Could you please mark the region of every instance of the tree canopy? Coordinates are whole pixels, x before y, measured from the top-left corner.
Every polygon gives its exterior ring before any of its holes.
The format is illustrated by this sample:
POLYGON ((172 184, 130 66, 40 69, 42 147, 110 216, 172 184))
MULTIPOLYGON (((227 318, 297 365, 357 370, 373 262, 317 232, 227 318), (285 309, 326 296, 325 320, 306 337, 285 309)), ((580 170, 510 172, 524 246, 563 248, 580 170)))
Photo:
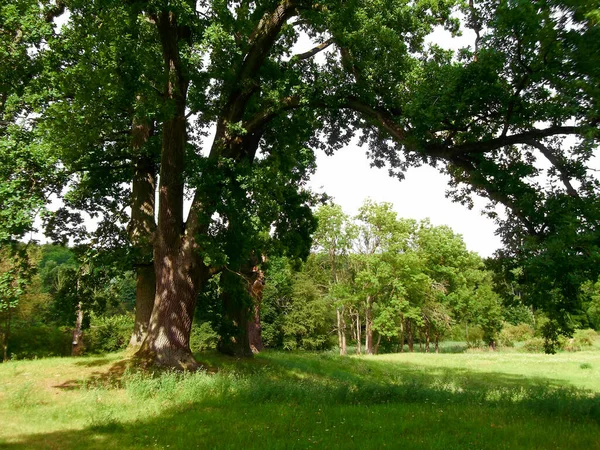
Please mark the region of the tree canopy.
MULTIPOLYGON (((138 310, 147 312, 140 319, 140 355, 156 364, 185 367, 196 365, 189 349, 189 333, 199 290, 217 273, 237 274, 234 283, 248 283, 243 271, 266 252, 306 257, 315 225, 310 208, 317 200, 304 186, 314 167, 314 150, 336 151, 359 134, 375 166, 385 166, 397 177, 409 167, 428 163, 451 175, 453 199, 468 204, 473 192, 508 210, 497 218, 506 247, 506 266, 520 266, 536 292, 556 291, 548 307, 559 316, 573 307, 580 282, 597 274, 597 184, 588 167, 598 140, 599 13, 593 2, 552 1, 479 2, 383 0, 175 1, 60 0, 44 2, 12 0, 1 11, 3 60, 0 70, 2 144, 10 158, 1 163, 0 172, 10 183, 2 190, 3 202, 15 206, 10 235, 22 234, 49 192, 61 193, 66 206, 47 220, 56 236, 79 234, 96 245, 117 248, 130 244, 138 277, 138 310), (454 53, 426 43, 425 38, 440 25, 457 34, 460 24, 476 33, 474 46, 454 53), (102 219, 95 235, 81 234, 82 211, 102 219), (296 52, 296 44, 311 41, 308 51, 296 52), (64 26, 54 26, 54 19, 64 12, 64 26), (24 186, 34 195, 14 196, 24 186), (186 197, 191 203, 189 213, 183 210, 186 197), (552 268, 539 276, 540 266, 552 268)), ((248 303, 239 300, 235 307, 243 312, 248 303)))

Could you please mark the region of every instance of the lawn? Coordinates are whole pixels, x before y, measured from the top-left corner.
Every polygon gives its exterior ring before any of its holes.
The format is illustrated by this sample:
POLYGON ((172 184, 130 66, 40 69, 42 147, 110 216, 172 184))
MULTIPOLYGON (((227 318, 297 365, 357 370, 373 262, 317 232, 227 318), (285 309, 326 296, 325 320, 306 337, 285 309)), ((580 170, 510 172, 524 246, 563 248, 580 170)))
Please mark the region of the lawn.
POLYGON ((331 354, 265 352, 251 361, 239 361, 212 353, 198 354, 209 370, 192 374, 165 372, 151 376, 131 370, 126 353, 92 357, 16 361, 0 364, 0 448, 19 449, 237 448, 254 449, 330 448, 489 449, 507 448, 600 449, 600 350, 552 355, 518 353, 398 354, 369 357, 341 357, 331 354))

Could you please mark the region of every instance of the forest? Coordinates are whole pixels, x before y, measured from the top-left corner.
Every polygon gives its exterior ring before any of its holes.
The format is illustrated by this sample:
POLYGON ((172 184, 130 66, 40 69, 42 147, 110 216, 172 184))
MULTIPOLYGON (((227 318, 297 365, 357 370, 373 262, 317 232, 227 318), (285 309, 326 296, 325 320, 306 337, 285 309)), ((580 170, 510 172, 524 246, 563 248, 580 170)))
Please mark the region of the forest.
MULTIPOLYGON (((53 403, 31 386, 46 386, 53 366, 59 378, 82 370, 81 377, 58 385, 88 395, 147 395, 154 415, 170 414, 157 399, 163 394, 178 409, 201 402, 201 408, 224 408, 219 399, 235 398, 240 404, 276 401, 288 406, 324 407, 319 397, 346 412, 364 401, 385 416, 382 404, 442 400, 470 418, 477 407, 508 411, 518 403, 534 429, 562 428, 552 420, 579 421, 586 432, 574 434, 571 448, 583 446, 598 428, 598 385, 587 381, 597 372, 597 331, 600 326, 600 184, 597 177, 597 151, 600 134, 600 7, 591 0, 6 0, 0 7, 0 328, 3 350, 2 377, 35 372, 39 377, 0 391, 16 428, 26 426, 10 407, 24 405, 42 414, 53 403), (449 178, 446 196, 470 209, 476 198, 486 199, 484 214, 494 221, 503 247, 485 259, 467 249, 462 237, 446 226, 398 216, 392 204, 366 199, 356 215, 350 215, 325 193, 309 189, 318 151, 331 155, 358 141, 372 165, 401 180, 412 167, 431 166, 449 178), (496 362, 508 355, 515 361, 571 361, 571 352, 585 358, 541 388, 547 373, 516 389, 508 378, 523 374, 509 363, 499 369, 495 387, 469 386, 454 363, 480 353, 496 362), (469 36, 470 44, 453 51, 430 39, 441 29, 454 38, 469 36), (416 353, 438 355, 440 379, 429 378, 428 359, 411 360, 416 353), (544 420, 542 398, 557 415, 544 420), (307 383, 306 397, 292 385, 303 380, 307 383), (158 394, 144 394, 159 379, 158 394)), ((133 417, 122 418, 116 403, 88 423, 73 421, 90 432, 90 442, 149 417, 147 411, 130 407, 133 417)), ((59 430, 58 449, 73 445, 64 424, 47 424, 22 435, 9 435, 7 442, 25 448, 42 445, 49 430, 59 430)), ((487 435, 477 432, 473 441, 420 442, 423 449, 491 445, 487 435)), ((131 428, 131 442, 114 442, 115 448, 151 446, 148 435, 131 428)), ((287 434, 273 441, 274 447, 291 448, 287 434)), ((540 447, 559 448, 551 433, 540 447)), ((84 398, 66 394, 60 399, 79 402, 84 398)), ((320 436, 323 445, 342 445, 320 436)), ((299 427, 308 433, 310 420, 299 427)))

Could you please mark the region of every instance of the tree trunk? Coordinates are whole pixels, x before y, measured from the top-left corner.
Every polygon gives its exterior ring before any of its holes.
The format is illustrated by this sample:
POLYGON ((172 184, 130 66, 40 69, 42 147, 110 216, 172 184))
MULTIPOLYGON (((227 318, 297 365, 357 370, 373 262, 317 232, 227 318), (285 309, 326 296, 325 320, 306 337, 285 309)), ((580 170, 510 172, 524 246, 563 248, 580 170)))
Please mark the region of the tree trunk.
MULTIPOLYGON (((253 355, 250 345, 248 330, 248 324, 253 303, 249 295, 249 291, 248 280, 237 273, 232 272, 228 270, 221 273, 220 286, 221 290, 222 310, 222 318, 219 331, 220 338, 217 348, 219 352, 229 355, 239 357, 252 357, 253 355)), ((241 270, 238 272, 242 273, 245 271, 241 270)))
POLYGON ((439 353, 439 336, 437 333, 435 336, 435 353, 439 353))
POLYGON ((131 217, 128 229, 130 241, 135 251, 136 283, 136 311, 134 329, 128 346, 135 349, 140 347, 146 336, 155 298, 156 280, 153 258, 152 240, 155 229, 155 207, 156 169, 153 156, 149 154, 146 144, 152 132, 152 128, 148 121, 135 118, 132 129, 132 151, 135 156, 134 175, 132 184, 131 217))
POLYGON ((347 349, 346 330, 345 313, 345 309, 343 305, 341 308, 341 331, 342 345, 340 350, 340 354, 342 355, 346 355, 347 353, 347 349))
POLYGON ((79 302, 77 308, 76 321, 75 328, 73 332, 72 349, 71 356, 79 356, 83 354, 84 350, 84 345, 82 337, 83 335, 82 328, 84 315, 83 306, 81 302, 79 302))
POLYGON ((408 344, 409 352, 414 352, 414 343, 413 328, 409 318, 406 322, 407 334, 408 340, 408 344))
POLYGON ((400 324, 400 334, 399 338, 400 344, 400 352, 402 353, 404 352, 405 338, 405 334, 404 330, 405 328, 404 323, 404 319, 400 324))
POLYGON ((378 354, 379 349, 381 340, 381 334, 378 333, 378 337, 377 342, 374 349, 374 354, 378 354))
POLYGON ((197 295, 201 286, 200 277, 193 277, 194 271, 193 255, 176 255, 167 251, 161 252, 159 248, 155 253, 156 281, 156 296, 149 324, 147 336, 136 355, 146 363, 152 365, 169 367, 187 370, 193 370, 199 367, 190 349, 190 334, 197 295))
POLYGON ((356 351, 358 355, 362 353, 362 347, 361 349, 362 344, 361 339, 362 339, 361 332, 361 324, 360 315, 358 311, 357 310, 356 317, 356 333, 357 337, 356 341, 357 343, 357 347, 356 351))
POLYGON ((264 349, 262 338, 262 331, 260 315, 262 300, 262 295, 265 280, 264 273, 255 266, 252 271, 254 277, 250 279, 249 288, 250 294, 253 301, 251 320, 248 323, 248 336, 250 349, 254 353, 258 353, 264 349))
POLYGON ((12 307, 11 309, 10 303, 8 306, 6 319, 5 330, 3 338, 3 360, 4 362, 8 361, 8 341, 10 336, 11 320, 11 313, 12 307))
POLYGON ((346 343, 345 328, 345 322, 343 319, 343 309, 339 307, 336 310, 337 323, 338 339, 338 344, 340 355, 346 355, 347 353, 346 343))
POLYGON ((196 230, 184 228, 183 212, 186 133, 186 104, 188 79, 179 56, 179 44, 190 38, 190 29, 178 23, 176 13, 165 10, 156 15, 156 23, 163 51, 165 83, 164 90, 165 101, 170 104, 172 113, 163 123, 160 169, 159 204, 157 232, 153 242, 153 252, 156 277, 156 290, 153 310, 150 318, 147 336, 136 355, 148 364, 184 369, 196 369, 198 365, 192 354, 189 343, 196 298, 201 284, 208 278, 202 272, 205 267, 198 259, 198 249, 194 247, 196 230))
POLYGON ((373 327, 372 308, 372 300, 371 296, 368 296, 366 301, 365 318, 365 323, 366 327, 365 332, 365 354, 369 355, 373 355, 373 330, 372 325, 373 327))
POLYGON ((426 327, 425 330, 425 337, 426 343, 425 348, 425 352, 428 353, 430 352, 430 331, 429 327, 426 327))
POLYGON ((154 264, 145 266, 138 266, 136 270, 136 304, 134 330, 129 343, 129 347, 136 349, 140 347, 144 340, 147 334, 150 319, 154 305, 156 289, 156 278, 154 264))

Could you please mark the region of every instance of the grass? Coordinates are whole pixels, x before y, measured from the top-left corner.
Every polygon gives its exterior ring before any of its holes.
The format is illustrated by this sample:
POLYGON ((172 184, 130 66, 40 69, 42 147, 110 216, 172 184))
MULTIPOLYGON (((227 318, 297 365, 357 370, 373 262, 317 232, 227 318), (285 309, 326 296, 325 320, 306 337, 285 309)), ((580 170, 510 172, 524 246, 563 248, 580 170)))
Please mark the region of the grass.
POLYGON ((211 353, 198 355, 211 370, 192 374, 165 372, 149 375, 130 370, 126 354, 112 354, 100 357, 64 358, 11 362, 0 365, 0 448, 27 449, 258 448, 262 449, 327 448, 495 449, 499 448, 600 449, 600 350, 552 355, 516 353, 401 354, 372 357, 340 357, 330 353, 315 354, 267 352, 250 361, 240 361, 211 353))

